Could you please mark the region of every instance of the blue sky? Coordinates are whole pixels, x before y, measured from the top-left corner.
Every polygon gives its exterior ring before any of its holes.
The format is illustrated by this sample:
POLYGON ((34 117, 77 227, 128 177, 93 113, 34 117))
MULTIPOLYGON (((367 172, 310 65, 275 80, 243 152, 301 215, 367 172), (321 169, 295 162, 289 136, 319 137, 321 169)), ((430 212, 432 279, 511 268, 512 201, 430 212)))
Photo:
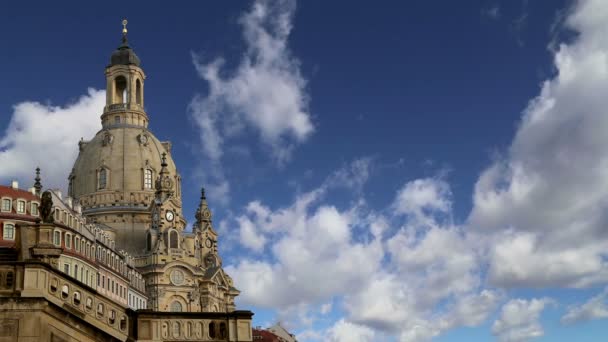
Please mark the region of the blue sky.
POLYGON ((180 3, 154 6, 143 2, 122 3, 113 11, 106 3, 6 4, 0 22, 0 87, 0 182, 16 178, 29 185, 36 164, 46 170, 45 186, 64 187, 80 137, 89 138, 99 129, 105 83, 103 71, 120 40, 121 20, 128 17, 129 39, 147 74, 145 98, 151 129, 161 140, 173 141, 173 155, 184 180, 184 211, 192 220, 201 184, 208 189, 225 265, 242 292, 238 305, 255 311, 255 325, 268 325, 280 319, 304 341, 462 341, 566 341, 599 341, 607 332, 608 237, 606 233, 608 197, 606 118, 602 95, 608 88, 608 6, 600 1, 535 1, 384 2, 260 1, 180 3))

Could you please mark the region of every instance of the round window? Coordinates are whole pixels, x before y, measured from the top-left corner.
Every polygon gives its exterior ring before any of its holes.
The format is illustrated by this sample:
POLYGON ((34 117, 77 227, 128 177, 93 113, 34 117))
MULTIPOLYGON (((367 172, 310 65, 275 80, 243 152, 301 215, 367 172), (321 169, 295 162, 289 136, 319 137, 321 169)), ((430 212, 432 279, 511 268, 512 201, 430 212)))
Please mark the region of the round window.
POLYGON ((171 272, 170 278, 171 282, 175 285, 180 285, 184 283, 184 278, 185 280, 184 273, 180 270, 175 270, 171 272))

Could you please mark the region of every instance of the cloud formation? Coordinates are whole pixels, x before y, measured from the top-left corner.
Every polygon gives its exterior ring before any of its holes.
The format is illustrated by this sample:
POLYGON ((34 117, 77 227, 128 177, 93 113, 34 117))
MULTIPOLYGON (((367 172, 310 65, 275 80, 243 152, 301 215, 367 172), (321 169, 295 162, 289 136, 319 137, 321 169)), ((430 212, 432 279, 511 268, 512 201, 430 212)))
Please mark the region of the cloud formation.
POLYGON ((346 315, 324 334, 316 337, 310 333, 304 333, 308 340, 333 340, 337 341, 378 339, 379 334, 397 335, 403 341, 425 341, 455 327, 479 325, 496 309, 503 296, 499 291, 484 289, 481 283, 477 256, 460 227, 452 225, 445 217, 451 215, 451 192, 447 183, 439 178, 420 179, 408 182, 395 193, 395 200, 382 213, 371 210, 364 205, 364 198, 347 208, 341 209, 327 202, 326 193, 341 186, 330 184, 343 178, 332 176, 359 167, 359 163, 353 163, 334 173, 319 187, 297 197, 290 206, 273 209, 258 201, 250 202, 238 217, 242 239, 251 230, 257 238, 240 243, 259 253, 263 249, 269 251, 264 259, 254 256, 244 257, 226 268, 242 291, 241 304, 280 309, 285 312, 301 311, 302 306, 306 307, 305 324, 312 324, 322 312, 327 302, 333 302, 344 309, 346 315))
POLYGON ((238 67, 230 72, 223 70, 224 61, 221 57, 206 64, 198 54, 193 56, 194 63, 200 77, 208 83, 209 91, 207 95, 194 97, 190 106, 191 114, 200 130, 203 148, 208 157, 213 160, 218 160, 222 157, 226 141, 247 129, 253 130, 265 145, 271 148, 275 160, 280 163, 287 161, 294 147, 307 139, 314 130, 308 106, 308 96, 306 92, 306 81, 301 74, 298 61, 291 53, 288 47, 288 38, 291 31, 296 4, 294 0, 283 0, 277 1, 259 0, 252 5, 251 10, 242 16, 240 20, 246 45, 246 50, 238 67))
POLYGON ((33 185, 34 171, 36 167, 40 165, 44 187, 64 188, 67 181, 67 177, 78 154, 78 147, 77 142, 83 137, 88 138, 93 136, 101 127, 100 115, 105 103, 105 91, 88 89, 88 93, 80 97, 75 102, 62 106, 55 106, 32 101, 27 101, 19 103, 14 106, 8 127, 0 138, 0 179, 5 183, 15 178, 20 180, 22 189, 33 185))
POLYGON ((608 318, 608 287, 599 294, 591 298, 585 304, 570 307, 565 315, 561 319, 562 324, 570 324, 597 319, 603 319, 608 318))
POLYGON ((544 335, 544 331, 539 321, 539 317, 547 305, 554 303, 553 300, 546 298, 528 300, 520 299, 514 299, 505 304, 502 308, 500 317, 496 320, 492 326, 492 333, 497 336, 498 340, 502 342, 520 342, 527 341, 536 337, 540 337, 544 335))
POLYGON ((473 209, 469 218, 469 226, 495 240, 490 246, 490 281, 495 285, 509 287, 584 287, 608 282, 608 264, 604 258, 608 247, 608 177, 607 169, 608 161, 608 135, 608 117, 605 112, 605 94, 608 88, 608 69, 605 57, 608 53, 608 26, 604 25, 608 18, 608 9, 604 1, 587 0, 578 2, 566 20, 567 28, 580 33, 572 43, 559 45, 554 56, 556 75, 543 83, 540 95, 530 101, 506 156, 498 160, 481 174, 475 187, 473 209))

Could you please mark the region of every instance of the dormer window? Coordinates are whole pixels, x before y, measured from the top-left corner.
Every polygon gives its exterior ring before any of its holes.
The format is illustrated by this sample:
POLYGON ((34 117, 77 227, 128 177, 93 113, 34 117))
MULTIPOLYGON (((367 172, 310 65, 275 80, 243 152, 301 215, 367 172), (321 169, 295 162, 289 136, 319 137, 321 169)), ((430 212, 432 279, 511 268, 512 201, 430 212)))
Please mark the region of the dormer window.
POLYGON ((22 200, 18 200, 17 203, 17 213, 21 214, 25 214, 26 210, 26 202, 22 200))
POLYGON ((12 200, 10 199, 2 199, 2 205, 1 210, 6 212, 10 212, 11 210, 12 204, 12 200))
POLYGON ((39 215, 38 208, 38 203, 32 202, 31 205, 31 215, 33 216, 37 216, 39 215))

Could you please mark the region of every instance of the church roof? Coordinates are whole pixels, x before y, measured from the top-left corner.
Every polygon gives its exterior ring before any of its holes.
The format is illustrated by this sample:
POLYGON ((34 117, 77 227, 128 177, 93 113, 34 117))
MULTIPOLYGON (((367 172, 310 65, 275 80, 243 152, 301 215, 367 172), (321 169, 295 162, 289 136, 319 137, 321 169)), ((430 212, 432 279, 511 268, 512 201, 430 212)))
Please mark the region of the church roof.
POLYGON ((126 36, 123 36, 123 41, 121 45, 112 53, 111 58, 110 66, 119 65, 131 65, 140 66, 140 59, 131 48, 128 43, 126 36))

